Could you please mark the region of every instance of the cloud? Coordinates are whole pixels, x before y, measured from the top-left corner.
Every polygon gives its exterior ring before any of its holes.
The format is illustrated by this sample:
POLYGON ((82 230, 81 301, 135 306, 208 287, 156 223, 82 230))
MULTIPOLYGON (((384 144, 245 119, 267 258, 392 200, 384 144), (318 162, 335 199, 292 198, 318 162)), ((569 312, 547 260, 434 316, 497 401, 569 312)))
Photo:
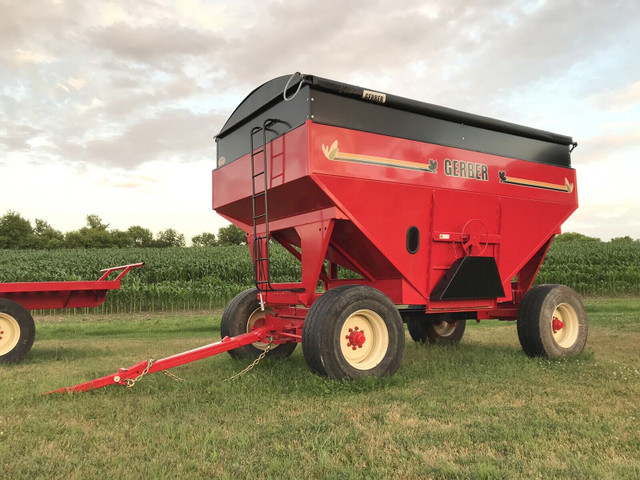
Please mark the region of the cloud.
MULTIPOLYGON (((26 151, 32 148, 30 142, 42 135, 43 132, 29 125, 23 125, 11 125, 10 130, 8 129, 3 132, 0 129, 0 147, 3 147, 7 151, 26 151)), ((6 124, 4 128, 8 128, 6 124)))
POLYGON ((89 31, 88 40, 94 45, 110 52, 117 58, 127 58, 142 64, 154 64, 166 58, 174 60, 180 56, 207 55, 215 52, 225 47, 225 40, 217 35, 209 32, 196 30, 169 23, 164 24, 140 26, 133 26, 123 23, 119 23, 102 29, 89 31))
POLYGON ((629 125, 628 129, 620 128, 621 133, 616 133, 601 135, 594 137, 587 138, 581 141, 579 145, 580 150, 575 153, 580 155, 580 164, 586 164, 598 162, 603 163, 613 161, 619 161, 622 156, 626 153, 636 150, 640 153, 640 133, 635 125, 629 125))
POLYGON ((171 158, 199 160, 205 156, 215 160, 215 144, 213 140, 214 130, 212 126, 220 123, 221 118, 214 115, 198 115, 186 110, 166 110, 153 117, 141 119, 125 127, 119 132, 113 135, 88 139, 82 142, 59 143, 52 149, 52 153, 68 160, 79 161, 101 165, 112 165, 127 169, 131 169, 141 164, 161 158, 171 158))
POLYGON ((592 95, 586 101, 597 108, 618 112, 625 112, 636 106, 640 103, 640 81, 637 81, 623 86, 623 87, 607 91, 603 93, 592 95))
POLYGON ((613 205, 604 205, 598 206, 594 205, 582 206, 572 216, 563 228, 563 231, 577 231, 587 235, 601 238, 604 240, 610 240, 611 238, 622 237, 629 235, 633 238, 640 239, 640 206, 627 204, 617 204, 613 205))

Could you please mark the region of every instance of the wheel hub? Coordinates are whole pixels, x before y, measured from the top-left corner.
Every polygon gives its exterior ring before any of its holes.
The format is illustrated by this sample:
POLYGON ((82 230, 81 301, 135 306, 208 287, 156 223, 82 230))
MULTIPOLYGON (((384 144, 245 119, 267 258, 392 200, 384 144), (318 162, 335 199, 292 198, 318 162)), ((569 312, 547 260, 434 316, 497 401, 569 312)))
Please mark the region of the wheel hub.
POLYGON ((364 331, 360 330, 358 326, 353 327, 355 328, 349 328, 349 334, 344 337, 347 341, 347 347, 351 347, 354 351, 358 348, 362 348, 366 338, 364 334, 364 331))
POLYGON ((564 328, 564 324, 559 318, 555 317, 553 317, 552 324, 553 333, 555 334, 559 331, 564 328))
POLYGON ((456 326, 456 322, 453 322, 437 320, 433 322, 433 328, 436 333, 441 337, 447 337, 451 335, 455 332, 456 326))

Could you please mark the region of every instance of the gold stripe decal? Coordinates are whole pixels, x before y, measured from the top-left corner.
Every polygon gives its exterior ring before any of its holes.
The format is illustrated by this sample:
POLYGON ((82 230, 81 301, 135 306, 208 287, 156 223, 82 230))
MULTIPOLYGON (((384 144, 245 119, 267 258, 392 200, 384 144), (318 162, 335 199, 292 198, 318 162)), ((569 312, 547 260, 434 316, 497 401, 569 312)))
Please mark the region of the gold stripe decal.
POLYGON ((333 161, 344 161, 383 166, 406 169, 423 171, 429 173, 437 173, 437 168, 438 164, 437 160, 431 159, 428 165, 422 163, 386 158, 350 153, 340 152, 338 148, 338 141, 337 140, 332 143, 330 147, 322 145, 322 150, 326 158, 333 161))
POLYGON ((505 171, 499 171, 500 182, 503 183, 528 187, 558 191, 568 193, 573 193, 574 185, 565 178, 565 184, 556 184, 550 183, 507 176, 505 171))

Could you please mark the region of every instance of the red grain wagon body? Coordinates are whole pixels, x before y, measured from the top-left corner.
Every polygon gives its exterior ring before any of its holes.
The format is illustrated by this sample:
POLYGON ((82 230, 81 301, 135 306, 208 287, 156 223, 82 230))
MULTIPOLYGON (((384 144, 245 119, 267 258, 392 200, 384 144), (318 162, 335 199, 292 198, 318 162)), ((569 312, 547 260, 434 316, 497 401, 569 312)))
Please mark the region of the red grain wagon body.
POLYGON ((576 143, 569 137, 487 118, 308 75, 275 78, 253 91, 235 110, 217 136, 217 167, 212 173, 214 210, 245 231, 255 267, 256 287, 240 294, 229 303, 221 320, 222 341, 151 363, 146 361, 103 378, 57 391, 81 391, 116 383, 132 385, 143 375, 226 351, 236 358, 287 357, 301 342, 306 361, 313 372, 336 379, 393 374, 399 366, 405 341, 404 320, 414 341, 445 343, 460 341, 468 319, 517 320, 520 342, 528 355, 563 355, 582 351, 587 337, 587 319, 580 298, 568 286, 548 285, 530 288, 555 235, 578 205, 575 173, 569 156, 576 143), (273 276, 270 251, 275 240, 302 263, 301 281, 281 283, 273 276))

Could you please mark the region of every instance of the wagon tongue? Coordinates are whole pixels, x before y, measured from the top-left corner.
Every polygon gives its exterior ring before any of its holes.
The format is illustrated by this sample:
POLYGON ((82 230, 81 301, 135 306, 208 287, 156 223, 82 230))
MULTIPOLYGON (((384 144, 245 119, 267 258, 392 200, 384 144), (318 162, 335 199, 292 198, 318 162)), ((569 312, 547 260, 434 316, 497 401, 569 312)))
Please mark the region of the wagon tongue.
POLYGON ((121 368, 115 373, 72 386, 59 388, 45 393, 45 395, 60 393, 82 392, 117 384, 131 387, 144 376, 158 371, 162 371, 188 363, 202 359, 257 342, 264 341, 271 332, 269 327, 261 327, 247 333, 232 337, 226 337, 217 342, 157 360, 148 360, 140 362, 128 368, 121 368))

